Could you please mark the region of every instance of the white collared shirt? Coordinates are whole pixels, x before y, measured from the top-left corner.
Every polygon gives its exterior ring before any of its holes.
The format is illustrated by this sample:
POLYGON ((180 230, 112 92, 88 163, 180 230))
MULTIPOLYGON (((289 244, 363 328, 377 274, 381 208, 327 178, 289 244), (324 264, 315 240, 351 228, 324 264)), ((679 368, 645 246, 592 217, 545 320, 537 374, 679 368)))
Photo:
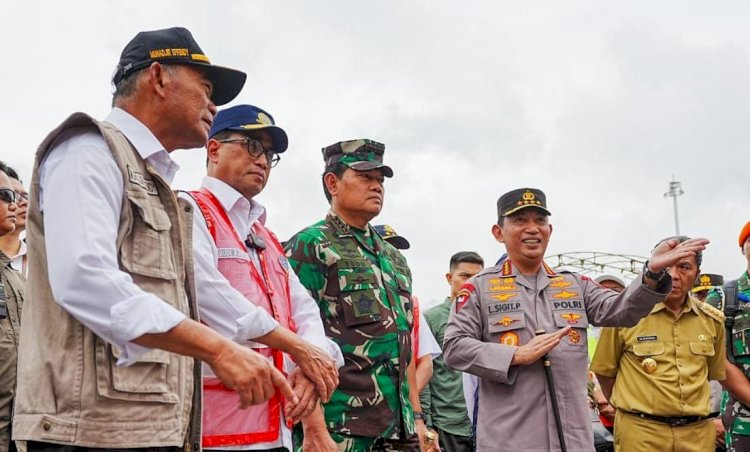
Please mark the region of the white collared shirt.
MULTIPOLYGON (((95 131, 71 130, 52 148, 39 168, 40 191, 39 196, 40 209, 44 214, 44 223, 49 281, 55 301, 66 311, 99 337, 123 350, 117 365, 130 365, 149 350, 130 341, 148 333, 161 333, 169 331, 186 318, 184 314, 149 292, 145 292, 133 282, 129 274, 119 268, 116 241, 124 194, 124 183, 122 175, 103 137, 95 131)), ((167 182, 171 182, 178 167, 158 140, 146 126, 124 110, 115 107, 105 120, 123 132, 139 154, 152 165, 167 182)))
MULTIPOLYGON (((210 327, 238 343, 254 345, 251 340, 272 331, 279 325, 268 312, 252 303, 231 285, 218 270, 218 250, 199 208, 188 194, 180 192, 180 197, 191 202, 194 207, 193 238, 194 263, 196 275, 201 274, 202 284, 197 284, 196 293, 201 319, 210 327)), ((294 272, 289 271, 291 315, 298 328, 297 335, 327 352, 337 363, 338 367, 344 366, 343 356, 338 346, 326 337, 317 304, 301 283, 294 272)), ((256 201, 247 199, 233 188, 222 181, 212 177, 204 177, 201 186, 213 193, 226 211, 234 229, 241 238, 246 236, 256 221, 265 224, 266 217, 265 208, 256 201)), ((282 413, 282 432, 280 440, 248 446, 224 446, 220 449, 248 450, 286 447, 291 450, 291 434, 284 421, 282 413)), ((253 264, 259 266, 258 256, 255 250, 245 246, 253 264)), ((288 358, 284 364, 289 372, 295 365, 288 358)), ((211 371, 204 365, 204 375, 211 371)))
POLYGON ((10 266, 11 268, 19 272, 25 277, 27 277, 27 269, 24 263, 26 257, 27 251, 27 246, 25 240, 21 238, 20 243, 19 251, 13 256, 9 258, 11 259, 10 266))

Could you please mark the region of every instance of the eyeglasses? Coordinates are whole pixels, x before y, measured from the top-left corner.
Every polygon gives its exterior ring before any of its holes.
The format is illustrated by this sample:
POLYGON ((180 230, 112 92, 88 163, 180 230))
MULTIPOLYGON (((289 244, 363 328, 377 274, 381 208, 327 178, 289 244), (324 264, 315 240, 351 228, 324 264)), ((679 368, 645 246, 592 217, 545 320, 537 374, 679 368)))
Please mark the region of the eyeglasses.
POLYGON ((249 137, 247 138, 242 138, 219 140, 220 143, 244 143, 250 156, 254 159, 256 159, 264 154, 269 165, 272 168, 276 166, 280 160, 280 155, 272 149, 265 149, 261 141, 249 137))
POLYGON ((11 189, 4 188, 0 190, 0 201, 10 204, 11 203, 17 203, 19 197, 15 191, 11 189))
POLYGON ((20 202, 23 198, 23 200, 28 201, 29 199, 29 194, 26 192, 20 192, 16 191, 17 201, 20 202))

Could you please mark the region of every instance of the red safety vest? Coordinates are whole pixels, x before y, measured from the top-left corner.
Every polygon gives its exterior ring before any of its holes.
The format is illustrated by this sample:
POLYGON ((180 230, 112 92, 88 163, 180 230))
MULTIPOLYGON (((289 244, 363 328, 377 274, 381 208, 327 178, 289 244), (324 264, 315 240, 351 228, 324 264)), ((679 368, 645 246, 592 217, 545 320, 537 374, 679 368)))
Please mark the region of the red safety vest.
POLYGON ((419 355, 419 347, 420 313, 419 302, 417 296, 412 296, 413 310, 413 319, 414 324, 412 332, 413 354, 412 359, 416 365, 419 355))
MULTIPOLYGON (((257 221, 251 227, 252 232, 264 240, 267 248, 257 251, 261 272, 251 261, 243 240, 239 237, 222 205, 210 191, 202 189, 190 193, 204 217, 209 231, 218 249, 218 269, 231 285, 251 302, 267 311, 284 327, 297 331, 291 316, 288 264, 282 247, 275 235, 257 221)), ((240 409, 240 399, 238 393, 228 388, 216 377, 204 376, 203 385, 202 447, 213 447, 245 445, 278 440, 280 432, 281 409, 285 400, 277 388, 270 401, 244 409, 240 409)), ((273 361, 275 367, 284 373, 284 357, 281 351, 268 348, 253 349, 273 361)))

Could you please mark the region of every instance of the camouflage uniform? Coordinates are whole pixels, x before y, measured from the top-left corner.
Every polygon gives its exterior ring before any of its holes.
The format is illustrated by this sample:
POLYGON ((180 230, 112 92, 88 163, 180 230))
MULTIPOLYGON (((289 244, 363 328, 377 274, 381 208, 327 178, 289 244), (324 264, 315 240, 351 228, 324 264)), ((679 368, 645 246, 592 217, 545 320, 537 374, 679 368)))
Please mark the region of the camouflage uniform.
MULTIPOLYGON (((744 405, 725 391, 721 409, 722 417, 726 430, 726 443, 728 451, 750 451, 750 408, 744 405)), ((735 363, 744 373, 746 377, 750 379, 750 303, 739 299, 737 305, 738 312, 735 319, 732 331, 732 349, 726 352, 733 355, 735 363)), ((737 293, 750 297, 750 278, 746 271, 737 281, 737 293)))
MULTIPOLYGON (((341 450, 360 451, 402 444, 409 444, 397 450, 407 450, 416 439, 416 429, 409 394, 407 368, 411 358, 411 331, 413 320, 411 301, 411 273, 402 254, 381 238, 368 223, 366 231, 351 227, 331 210, 325 219, 299 232, 286 243, 287 256, 292 267, 318 304, 326 333, 342 350, 346 362, 339 370, 340 383, 329 402, 323 405, 327 428, 341 450)), ((332 145, 324 149, 327 166, 340 162, 353 169, 363 171, 381 167, 386 177, 392 175, 390 168, 382 165, 382 145, 369 141, 337 143, 338 148, 331 151, 332 145)))

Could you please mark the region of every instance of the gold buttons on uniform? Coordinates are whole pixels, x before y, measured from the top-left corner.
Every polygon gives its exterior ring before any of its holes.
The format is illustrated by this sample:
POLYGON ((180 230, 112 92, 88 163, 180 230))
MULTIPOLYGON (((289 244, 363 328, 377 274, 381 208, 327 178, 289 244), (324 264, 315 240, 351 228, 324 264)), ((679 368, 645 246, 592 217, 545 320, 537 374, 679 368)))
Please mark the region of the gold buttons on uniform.
POLYGON ((49 422, 45 422, 42 424, 42 428, 46 431, 49 431, 51 428, 51 424, 49 422))
POLYGON ((645 358, 641 363, 643 368, 646 373, 650 374, 656 371, 657 367, 657 365, 656 361, 652 358, 645 358))

